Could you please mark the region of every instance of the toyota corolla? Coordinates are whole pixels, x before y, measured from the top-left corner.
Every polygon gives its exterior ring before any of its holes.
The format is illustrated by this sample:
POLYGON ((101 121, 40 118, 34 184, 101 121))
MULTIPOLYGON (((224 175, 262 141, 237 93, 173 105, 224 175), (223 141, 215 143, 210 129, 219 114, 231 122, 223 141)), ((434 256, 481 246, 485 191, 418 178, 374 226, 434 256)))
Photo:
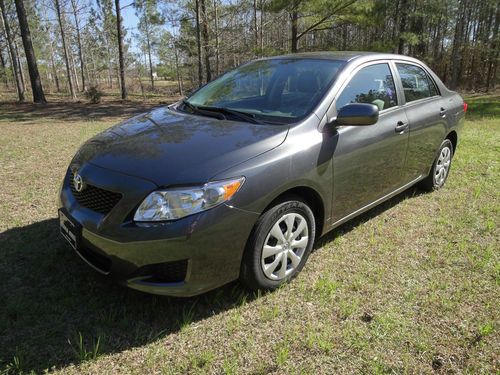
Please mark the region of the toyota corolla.
POLYGON ((191 297, 239 278, 248 288, 271 290, 295 277, 304 266, 316 239, 339 225, 416 184, 429 191, 441 188, 447 179, 467 106, 458 94, 449 90, 427 66, 418 60, 400 55, 348 52, 300 54, 261 59, 248 63, 228 72, 204 86, 182 101, 129 119, 88 140, 71 160, 60 191, 60 231, 83 260, 99 272, 113 277, 132 288, 151 293, 191 297))

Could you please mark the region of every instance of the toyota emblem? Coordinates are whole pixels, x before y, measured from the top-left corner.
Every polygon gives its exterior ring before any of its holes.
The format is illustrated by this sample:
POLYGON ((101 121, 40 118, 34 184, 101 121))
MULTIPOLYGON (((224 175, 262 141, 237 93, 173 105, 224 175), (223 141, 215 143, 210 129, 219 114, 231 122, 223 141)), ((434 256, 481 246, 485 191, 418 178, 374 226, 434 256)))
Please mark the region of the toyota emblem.
POLYGON ((85 185, 82 178, 79 174, 75 174, 73 178, 73 185, 75 189, 77 192, 81 192, 85 187, 85 185))

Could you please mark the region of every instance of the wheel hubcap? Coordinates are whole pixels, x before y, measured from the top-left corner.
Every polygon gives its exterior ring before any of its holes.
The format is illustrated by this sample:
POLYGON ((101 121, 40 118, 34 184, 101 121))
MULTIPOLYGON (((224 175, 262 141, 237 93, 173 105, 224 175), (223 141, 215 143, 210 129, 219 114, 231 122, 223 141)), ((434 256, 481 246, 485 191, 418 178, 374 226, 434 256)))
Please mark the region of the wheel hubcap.
POLYGON ((434 178, 436 185, 441 186, 443 185, 448 173, 451 162, 451 149, 445 146, 441 151, 437 161, 434 174, 434 178))
POLYGON ((297 213, 290 213, 282 216, 272 227, 267 236, 262 250, 261 261, 262 269, 266 277, 272 280, 281 280, 293 273, 300 263, 309 242, 307 220, 301 215, 297 213))

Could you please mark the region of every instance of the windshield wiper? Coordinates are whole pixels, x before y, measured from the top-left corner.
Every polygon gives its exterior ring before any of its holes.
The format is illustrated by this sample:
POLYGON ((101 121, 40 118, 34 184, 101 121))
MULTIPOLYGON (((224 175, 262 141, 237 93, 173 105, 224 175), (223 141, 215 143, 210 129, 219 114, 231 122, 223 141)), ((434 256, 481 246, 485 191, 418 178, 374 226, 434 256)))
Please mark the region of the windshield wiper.
POLYGON ((181 103, 186 107, 190 109, 193 113, 200 113, 199 109, 195 106, 190 103, 185 99, 182 99, 181 103))
POLYGON ((216 114, 218 115, 214 116, 220 119, 227 119, 228 114, 229 115, 238 119, 244 121, 256 124, 263 124, 265 123, 257 119, 253 115, 243 112, 224 107, 196 106, 191 103, 184 98, 181 102, 184 106, 190 109, 194 114, 198 114, 208 116, 216 114))
POLYGON ((190 109, 193 114, 197 114, 199 115, 213 117, 217 118, 221 120, 227 118, 221 113, 219 113, 215 111, 211 111, 200 108, 192 104, 185 99, 184 98, 181 102, 184 106, 190 109))
POLYGON ((203 110, 217 112, 225 115, 226 119, 228 115, 232 116, 240 120, 248 122, 255 124, 263 124, 265 123, 257 119, 252 115, 245 112, 243 112, 225 107, 207 107, 203 106, 198 109, 203 110))

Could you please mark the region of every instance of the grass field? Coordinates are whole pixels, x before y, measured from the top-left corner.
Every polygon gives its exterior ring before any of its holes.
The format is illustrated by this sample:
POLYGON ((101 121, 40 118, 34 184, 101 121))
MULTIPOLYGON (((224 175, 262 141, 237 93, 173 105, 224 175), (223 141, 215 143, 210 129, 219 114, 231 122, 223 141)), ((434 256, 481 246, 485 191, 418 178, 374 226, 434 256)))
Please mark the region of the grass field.
POLYGON ((235 283, 196 298, 178 299, 147 295, 120 287, 88 268, 59 236, 56 218, 56 193, 70 158, 84 140, 135 112, 149 108, 150 104, 108 102, 98 106, 56 103, 46 107, 0 103, 0 336, 0 373, 42 372, 46 370, 64 373, 218 373, 232 374, 303 373, 490 373, 500 373, 500 309, 499 194, 500 118, 494 116, 500 105, 497 96, 470 100, 472 119, 466 123, 447 185, 438 192, 424 194, 412 189, 337 229, 319 241, 304 270, 294 282, 273 293, 253 295, 248 293, 235 283), (494 103, 488 106, 477 107, 476 103, 494 103))

